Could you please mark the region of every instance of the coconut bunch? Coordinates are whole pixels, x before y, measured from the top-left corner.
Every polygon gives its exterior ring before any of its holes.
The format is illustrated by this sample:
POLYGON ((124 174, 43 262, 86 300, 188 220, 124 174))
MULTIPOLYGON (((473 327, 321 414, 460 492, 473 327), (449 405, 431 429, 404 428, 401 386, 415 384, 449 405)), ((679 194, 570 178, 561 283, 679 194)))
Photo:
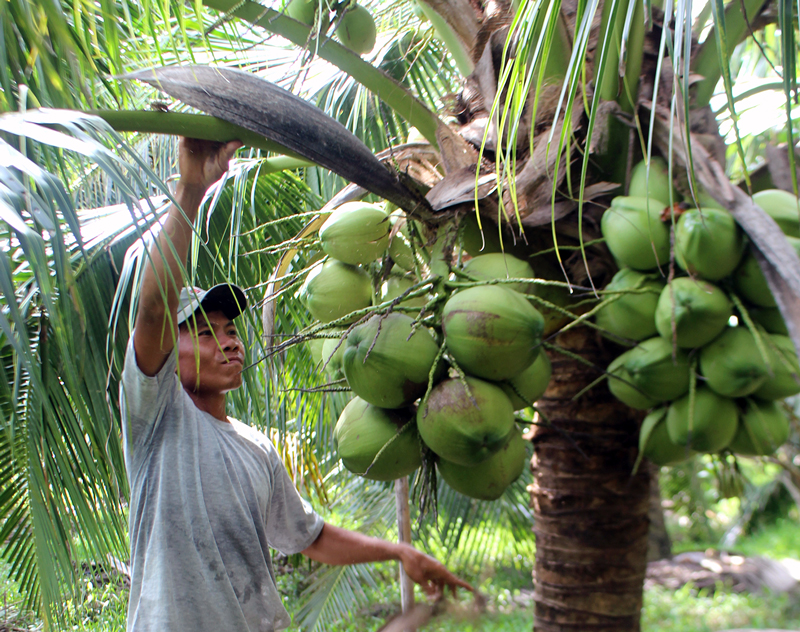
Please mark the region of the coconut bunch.
MULTIPOLYGON (((769 455, 789 437, 789 420, 776 402, 800 391, 800 366, 793 346, 759 266, 742 232, 729 213, 706 198, 700 208, 685 209, 670 203, 676 200, 663 161, 654 160, 648 183, 643 162, 634 169, 629 196, 615 198, 601 220, 605 241, 621 268, 604 289, 604 298, 594 321, 615 342, 635 343, 607 366, 609 389, 619 400, 636 409, 651 410, 640 430, 640 451, 657 464, 666 465, 687 459, 697 452, 715 453, 724 450, 745 455, 769 455), (670 261, 670 223, 674 221, 674 260, 679 274, 667 284, 665 277, 670 261)), ((765 191, 754 195, 754 201, 776 220, 800 253, 798 199, 783 191, 765 191)))
POLYGON ((376 42, 377 31, 375 22, 372 16, 366 8, 354 2, 346 3, 338 3, 327 0, 292 0, 286 5, 285 14, 294 19, 322 33, 326 33, 333 22, 336 37, 343 45, 359 55, 368 54, 373 50, 376 42))
POLYGON ((502 252, 471 257, 458 248, 459 235, 451 231, 427 238, 423 227, 378 205, 354 202, 336 208, 319 230, 320 247, 327 257, 311 269, 299 294, 316 322, 308 329, 312 354, 333 384, 348 388, 355 395, 340 415, 333 434, 344 468, 367 478, 385 481, 407 476, 424 463, 436 466, 441 477, 454 489, 472 498, 495 500, 523 472, 527 446, 516 423, 515 411, 530 407, 543 394, 551 375, 549 359, 540 350, 544 319, 531 302, 534 274, 530 264, 502 252))

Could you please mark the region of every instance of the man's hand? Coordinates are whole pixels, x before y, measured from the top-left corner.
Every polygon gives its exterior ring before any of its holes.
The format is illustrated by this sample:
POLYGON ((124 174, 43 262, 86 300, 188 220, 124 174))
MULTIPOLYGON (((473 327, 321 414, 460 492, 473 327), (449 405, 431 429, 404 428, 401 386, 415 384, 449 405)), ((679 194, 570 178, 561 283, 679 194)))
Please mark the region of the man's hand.
POLYGON ((443 596, 445 587, 449 587, 455 597, 457 586, 475 592, 472 586, 454 575, 435 559, 419 551, 411 546, 403 546, 400 556, 400 560, 406 573, 415 583, 419 584, 428 595, 437 599, 443 596))
POLYGON ((228 169, 229 162, 236 150, 242 146, 242 142, 237 140, 224 143, 187 138, 181 138, 179 148, 180 186, 205 192, 213 183, 217 182, 228 169))

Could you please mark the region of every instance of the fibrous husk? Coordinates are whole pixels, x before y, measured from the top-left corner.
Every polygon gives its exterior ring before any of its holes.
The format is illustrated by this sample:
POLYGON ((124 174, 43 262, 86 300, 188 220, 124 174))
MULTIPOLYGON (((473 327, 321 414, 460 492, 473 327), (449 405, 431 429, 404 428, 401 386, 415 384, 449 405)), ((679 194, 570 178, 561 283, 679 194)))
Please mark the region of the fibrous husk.
POLYGON ((745 241, 741 230, 729 212, 725 210, 710 208, 688 210, 679 217, 675 235, 675 251, 677 264, 692 275, 697 275, 706 280, 715 281, 730 275, 736 268, 741 260, 745 241))
POLYGON ((334 259, 330 259, 310 273, 301 290, 301 297, 314 318, 324 323, 336 320, 354 311, 368 307, 372 300, 371 282, 369 276, 361 269, 334 259))
POLYGON ((443 309, 442 324, 448 349, 455 360, 467 373, 490 380, 504 380, 515 376, 531 365, 538 355, 544 323, 542 315, 520 293, 498 286, 487 285, 469 288, 459 292, 450 297, 443 309))
POLYGON ((673 312, 674 319, 676 343, 678 347, 693 348, 705 345, 712 340, 724 330, 732 313, 732 303, 721 289, 708 282, 683 277, 675 279, 664 288, 658 301, 655 318, 656 329, 662 337, 672 341, 673 335, 673 312))
POLYGON ((370 263, 381 257, 388 247, 388 243, 391 226, 384 209, 376 205, 359 202, 350 202, 341 205, 333 211, 318 231, 323 250, 330 256, 340 261, 353 265, 370 263))
POLYGON ((642 273, 629 268, 622 268, 614 276, 604 290, 605 298, 611 298, 615 296, 614 292, 622 292, 628 290, 639 290, 635 293, 624 294, 598 311, 595 317, 596 324, 614 336, 631 340, 639 341, 656 335, 655 314, 659 296, 665 285, 659 275, 642 273))
POLYGON ((757 390, 769 377, 769 369, 758 348, 754 335, 745 326, 738 327, 729 327, 719 336, 700 350, 700 371, 705 378, 707 386, 720 395, 734 398, 747 396, 757 390))
POLYGON ((353 4, 348 8, 336 27, 335 34, 343 45, 360 55, 370 53, 375 46, 377 34, 375 22, 368 10, 361 5, 353 4))
POLYGON ((749 456, 765 456, 773 453, 788 439, 790 428, 788 417, 776 402, 770 402, 747 399, 744 412, 741 416, 739 426, 736 434, 728 446, 731 451, 737 454, 749 456))
POLYGON ((499 384, 509 398, 515 410, 519 410, 532 406, 545 392, 552 374, 552 367, 547 354, 542 352, 537 357, 533 364, 516 376, 499 384))
POLYGON ((440 475, 449 486, 458 492, 472 498, 484 500, 495 500, 501 496, 507 487, 521 475, 527 459, 526 444, 518 428, 514 425, 504 445, 487 459, 475 466, 464 466, 440 459, 437 465, 440 475))
POLYGON ((761 191, 753 195, 753 202, 760 207, 772 217, 786 235, 800 239, 800 204, 797 197, 790 192, 778 189, 770 189, 761 191))
MULTIPOLYGON (((745 257, 733 276, 734 285, 738 294, 749 302, 761 307, 776 307, 776 302, 767 284, 766 280, 755 256, 750 252, 745 257)), ((800 239, 788 236, 785 238, 800 256, 800 239)))
POLYGON ((667 415, 667 427, 670 439, 676 444, 690 447, 694 450, 704 452, 716 452, 726 447, 734 437, 738 426, 738 410, 734 400, 719 395, 706 386, 699 386, 696 390, 694 400, 694 408, 690 411, 690 395, 688 394, 673 402, 669 407, 667 415))
POLYGON ((653 157, 650 161, 650 167, 648 175, 647 163, 643 160, 632 168, 629 189, 629 196, 634 197, 648 198, 661 202, 662 208, 679 199, 672 185, 666 161, 659 157, 653 157))
MULTIPOLYGON (((347 337, 343 360, 343 370, 348 383, 354 393, 371 404, 385 408, 399 408, 408 405, 426 392, 430 372, 437 355, 439 347, 431 334, 424 328, 420 327, 411 335, 414 318, 398 313, 392 313, 387 316, 375 315, 365 323, 354 328, 347 337)), ((437 370, 441 372, 444 368, 443 362, 437 370)))
POLYGON ((768 335, 767 345, 773 376, 767 378, 759 388, 752 395, 762 399, 773 400, 782 399, 800 393, 800 366, 794 346, 790 338, 783 335, 768 335))
MULTIPOLYGON (((466 262, 463 268, 465 273, 478 280, 507 279, 511 278, 524 279, 534 279, 534 272, 529 263, 508 254, 498 253, 478 255, 466 262)), ((516 283, 503 285, 503 287, 522 293, 529 292, 532 288, 532 283, 516 283)))
POLYGON ((687 460, 697 453, 684 445, 675 444, 669 436, 666 423, 667 407, 662 407, 653 411, 646 416, 642 423, 639 440, 639 449, 643 456, 659 466, 673 465, 687 460))
POLYGON ((647 409, 659 402, 669 401, 680 397, 688 391, 690 379, 689 359, 685 351, 678 349, 673 360, 673 346, 662 337, 656 336, 641 343, 617 357, 608 367, 608 373, 617 378, 609 377, 608 383, 611 393, 625 404, 638 409, 647 409))
POLYGON ((654 199, 618 196, 612 200, 611 207, 603 213, 601 224, 602 233, 608 247, 615 259, 623 265, 641 271, 651 270, 669 261, 670 242, 669 229, 661 220, 661 214, 665 205, 654 199))
POLYGON ((414 413, 413 409, 390 410, 382 409, 370 404, 359 397, 354 397, 343 410, 334 429, 334 438, 337 450, 344 466, 350 471, 372 480, 387 481, 407 476, 421 465, 421 453, 418 435, 414 421, 414 413))
POLYGON ((420 435, 427 446, 442 459, 464 466, 474 466, 488 458, 503 446, 514 425, 513 405, 499 386, 467 375, 466 380, 469 392, 459 378, 446 380, 434 387, 424 405, 420 405, 417 414, 417 424, 420 435))

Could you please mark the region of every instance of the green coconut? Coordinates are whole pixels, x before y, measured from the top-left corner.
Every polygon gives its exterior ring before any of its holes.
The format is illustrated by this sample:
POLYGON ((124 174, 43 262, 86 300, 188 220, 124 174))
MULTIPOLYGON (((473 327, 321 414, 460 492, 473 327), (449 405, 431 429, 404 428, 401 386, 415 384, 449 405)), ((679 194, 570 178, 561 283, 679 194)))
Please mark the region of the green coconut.
POLYGON ((370 263, 381 257, 388 248, 391 225, 384 209, 376 205, 359 202, 349 202, 337 207, 326 220, 318 232, 323 250, 332 257, 349 264, 353 265, 370 263))
POLYGON ((747 399, 745 406, 745 411, 741 416, 737 432, 733 439, 727 447, 734 453, 749 456, 765 456, 774 453, 788 438, 790 429, 789 420, 781 408, 774 402, 769 402, 747 399))
MULTIPOLYGON (((317 11, 319 7, 319 0, 292 0, 286 8, 285 13, 290 17, 308 26, 314 27, 317 23, 317 11)), ((320 18, 320 32, 326 32, 330 22, 327 9, 324 9, 320 18)))
POLYGON ((388 481, 407 476, 421 465, 421 453, 418 434, 412 409, 386 410, 374 406, 356 396, 343 410, 334 429, 334 439, 337 450, 344 466, 350 471, 371 480, 388 481))
POLYGON ((338 338, 330 338, 324 340, 322 351, 322 365, 327 373, 335 380, 341 379, 344 375, 343 370, 343 363, 344 351, 346 346, 345 341, 338 338))
POLYGON ((368 10, 361 5, 355 4, 350 6, 341 18, 335 30, 336 36, 343 45, 359 55, 367 54, 371 52, 375 46, 377 33, 375 22, 368 10))
POLYGON ((372 289, 370 277, 362 270, 334 259, 330 259, 322 265, 312 270, 301 289, 301 297, 314 318, 324 323, 336 320, 354 311, 368 307, 372 301, 372 289))
POLYGON ((502 447, 484 461, 474 466, 464 466, 440 459, 437 464, 438 471, 446 483, 457 492, 472 498, 484 500, 497 500, 510 484, 514 482, 522 473, 527 459, 526 443, 517 427, 513 426, 506 441, 502 447))
POLYGON ((766 331, 773 334, 788 335, 788 329, 779 309, 776 307, 771 308, 767 307, 751 307, 748 312, 753 321, 764 327, 766 331))
POLYGON ((323 348, 325 341, 325 339, 318 338, 308 339, 307 343, 308 349, 311 355, 314 364, 320 364, 322 360, 323 348))
POLYGON ((685 446, 676 444, 670 439, 666 422, 667 408, 663 407, 653 411, 644 418, 640 431, 639 440, 639 449, 643 456, 658 466, 664 466, 676 464, 688 460, 696 453, 685 446))
POLYGON ((709 344, 701 349, 699 359, 700 371, 705 378, 707 386, 720 395, 733 398, 746 396, 757 390, 768 378, 769 368, 760 354, 755 338, 747 327, 729 327, 709 344))
POLYGON ((688 356, 685 351, 678 349, 673 360, 673 346, 662 337, 656 336, 640 343, 635 347, 618 356, 609 366, 607 371, 610 375, 608 381, 609 389, 616 398, 633 408, 642 409, 650 408, 656 403, 676 399, 688 392, 690 380, 690 368, 688 356))
POLYGON ((669 261, 670 243, 669 227, 660 218, 665 205, 657 200, 640 197, 628 197, 618 196, 612 200, 611 207, 602 214, 601 231, 608 247, 615 259, 623 265, 638 270, 644 271, 653 269, 669 261))
POLYGON ((473 466, 486 460, 503 446, 514 426, 513 406, 501 388, 494 384, 467 375, 466 380, 469 392, 459 378, 445 380, 434 387, 424 405, 420 405, 417 414, 417 425, 421 438, 430 449, 441 458, 458 465, 473 466))
POLYGON ((793 342, 788 336, 780 335, 770 335, 765 342, 767 346, 773 375, 767 378, 764 382, 753 394, 758 398, 770 400, 782 399, 800 393, 800 366, 793 342))
POLYGON ((673 443, 682 446, 687 446, 699 452, 716 452, 726 447, 736 434, 738 423, 738 410, 734 400, 719 395, 706 386, 699 386, 695 393, 693 410, 690 410, 690 395, 688 394, 673 402, 669 407, 666 420, 669 436, 673 443))
POLYGON ((544 323, 542 315, 520 293, 498 286, 477 286, 458 292, 449 298, 443 309, 442 324, 448 350, 454 359, 464 371, 478 377, 493 380, 502 380, 514 377, 530 366, 538 355, 544 323))
MULTIPOLYGON (((356 327, 347 337, 343 360, 343 370, 348 383, 354 393, 371 404, 385 408, 399 408, 408 405, 426 392, 430 372, 440 347, 426 328, 419 328, 411 335, 414 319, 401 313, 392 313, 387 316, 376 315, 363 324, 356 327)), ((440 371, 445 368, 442 362, 440 371)))
MULTIPOLYGON (((521 279, 534 279, 534 272, 529 263, 508 254, 498 253, 491 253, 477 256, 466 262, 463 268, 465 273, 478 280, 508 279, 512 278, 521 279)), ((532 288, 532 283, 514 283, 512 284, 504 284, 503 287, 522 293, 529 292, 532 288)))
POLYGON ((800 204, 797 197, 787 191, 776 189, 769 189, 753 194, 753 202, 760 207, 773 218, 785 234, 800 239, 800 204))
MULTIPOLYGON (((417 279, 406 276, 401 277, 399 276, 391 275, 383 284, 381 288, 381 301, 384 302, 391 300, 400 296, 405 292, 417 284, 417 279)), ((427 302, 427 297, 423 295, 402 300, 398 305, 402 307, 417 308, 423 307, 427 302)))
POLYGON ((656 274, 645 274, 629 268, 621 268, 603 291, 606 298, 619 297, 599 310, 595 317, 596 324, 612 335, 635 341, 646 339, 657 334, 655 323, 655 313, 658 299, 666 283, 656 274), (630 293, 617 295, 616 292, 628 292, 630 293))
POLYGON ((481 218, 480 228, 475 213, 468 213, 460 220, 459 229, 462 248, 471 256, 475 257, 486 254, 502 252, 504 246, 508 249, 509 243, 501 244, 496 223, 491 222, 485 217, 481 218))
POLYGON ((407 221, 405 217, 393 214, 390 218, 390 222, 393 228, 397 222, 401 223, 400 228, 390 237, 389 246, 389 255, 397 266, 406 271, 415 271, 415 264, 414 251, 411 246, 407 221))
MULTIPOLYGON (((776 302, 754 255, 751 251, 745 257, 733 276, 734 285, 738 294, 749 302, 761 307, 776 307, 776 302)), ((785 238, 800 256, 800 239, 788 236, 785 238)))
POLYGON ((629 188, 629 196, 647 198, 661 202, 662 208, 678 199, 677 195, 672 186, 666 161, 659 157, 653 157, 650 161, 649 177, 646 161, 642 160, 631 169, 631 178, 629 188))
POLYGON ((673 315, 677 347, 693 348, 705 345, 721 333, 726 327, 732 313, 732 304, 724 292, 711 283, 683 277, 675 279, 663 289, 658 301, 655 317, 656 329, 661 336, 671 341, 673 337, 673 315))
POLYGON ((537 357, 533 364, 516 376, 499 384, 510 399, 515 410, 520 410, 533 405, 544 393, 549 383, 552 373, 552 367, 549 359, 546 354, 542 352, 537 357))
POLYGON ((694 276, 699 276, 705 280, 715 281, 730 275, 737 267, 743 255, 744 240, 742 231, 728 211, 710 208, 688 210, 679 217, 675 235, 675 246, 676 260, 679 266, 694 276))

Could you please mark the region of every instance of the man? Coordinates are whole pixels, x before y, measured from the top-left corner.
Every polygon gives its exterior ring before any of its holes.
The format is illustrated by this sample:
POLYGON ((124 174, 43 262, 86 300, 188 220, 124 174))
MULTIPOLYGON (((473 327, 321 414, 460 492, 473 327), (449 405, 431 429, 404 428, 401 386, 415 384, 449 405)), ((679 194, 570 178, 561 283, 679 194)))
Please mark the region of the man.
POLYGON ((225 394, 241 385, 244 357, 242 344, 233 321, 246 306, 242 290, 225 284, 207 291, 183 287, 182 274, 198 209, 208 187, 221 177, 241 142, 218 144, 182 138, 179 152, 180 178, 174 195, 183 211, 173 205, 150 251, 141 284, 135 327, 127 352, 120 394, 126 462, 131 489, 130 526, 132 579, 128 619, 128 632, 196 632, 200 631, 263 632, 283 629, 291 623, 275 586, 269 547, 291 554, 299 551, 315 561, 336 565, 388 560, 400 560, 407 574, 431 595, 440 595, 445 586, 472 588, 448 572, 439 562, 406 544, 391 543, 328 525, 299 497, 271 441, 251 427, 226 417, 225 394))

